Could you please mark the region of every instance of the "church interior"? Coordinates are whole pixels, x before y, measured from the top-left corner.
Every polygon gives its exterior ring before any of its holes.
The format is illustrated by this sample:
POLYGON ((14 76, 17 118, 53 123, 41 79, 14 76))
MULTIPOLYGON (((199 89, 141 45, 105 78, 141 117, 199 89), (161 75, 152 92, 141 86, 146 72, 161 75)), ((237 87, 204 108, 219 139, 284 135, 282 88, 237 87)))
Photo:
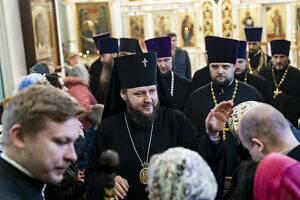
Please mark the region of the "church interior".
POLYGON ((92 40, 92 35, 104 32, 110 32, 112 36, 117 38, 124 37, 135 38, 139 40, 144 52, 146 51, 143 41, 154 37, 165 36, 170 32, 176 33, 178 37, 177 44, 189 53, 193 73, 206 65, 204 54, 205 50, 204 40, 205 36, 211 35, 245 40, 244 27, 249 26, 262 26, 263 30, 261 44, 263 49, 270 55, 270 49, 269 42, 274 39, 285 39, 291 41, 291 45, 289 58, 292 66, 300 68, 300 2, 296 0, 167 0, 21 0, 0 1, 1 26, 0 39, 1 50, 0 54, 1 74, 0 90, 1 98, 11 95, 20 77, 26 74, 27 70, 37 62, 43 60, 53 62, 59 67, 64 65, 64 58, 68 52, 78 53, 80 62, 89 66, 96 59, 98 52, 92 40))
POLYGON ((239 200, 300 199, 300 10, 300 0, 0 0, 0 199, 92 200, 96 199, 159 200, 239 200))

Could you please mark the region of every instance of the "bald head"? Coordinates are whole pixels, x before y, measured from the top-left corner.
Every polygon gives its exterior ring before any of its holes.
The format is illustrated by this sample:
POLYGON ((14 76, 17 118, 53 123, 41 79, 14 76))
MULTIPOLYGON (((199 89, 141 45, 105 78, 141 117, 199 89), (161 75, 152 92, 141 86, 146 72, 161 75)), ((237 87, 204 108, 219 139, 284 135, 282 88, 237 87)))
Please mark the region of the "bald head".
POLYGON ((258 104, 245 112, 241 119, 239 127, 239 131, 242 135, 247 143, 250 143, 253 137, 261 139, 270 143, 274 145, 279 145, 282 140, 292 134, 288 122, 280 112, 271 106, 267 104, 258 104))

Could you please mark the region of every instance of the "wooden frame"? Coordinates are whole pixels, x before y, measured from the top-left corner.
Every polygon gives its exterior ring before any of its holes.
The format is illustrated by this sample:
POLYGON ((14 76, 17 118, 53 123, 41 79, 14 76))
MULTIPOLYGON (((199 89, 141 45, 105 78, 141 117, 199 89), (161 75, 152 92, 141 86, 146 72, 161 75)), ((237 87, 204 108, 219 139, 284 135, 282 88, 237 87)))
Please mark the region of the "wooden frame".
POLYGON ((78 21, 77 25, 78 33, 78 43, 79 51, 85 54, 97 55, 97 49, 94 43, 92 36, 100 33, 107 32, 111 33, 111 22, 109 6, 108 2, 88 2, 86 3, 76 3, 76 14, 78 21))
POLYGON ((28 69, 38 62, 41 61, 47 61, 52 62, 56 65, 61 65, 61 62, 59 54, 58 34, 57 29, 56 15, 55 4, 55 0, 24 0, 20 1, 19 0, 21 18, 23 37, 27 69, 28 69))

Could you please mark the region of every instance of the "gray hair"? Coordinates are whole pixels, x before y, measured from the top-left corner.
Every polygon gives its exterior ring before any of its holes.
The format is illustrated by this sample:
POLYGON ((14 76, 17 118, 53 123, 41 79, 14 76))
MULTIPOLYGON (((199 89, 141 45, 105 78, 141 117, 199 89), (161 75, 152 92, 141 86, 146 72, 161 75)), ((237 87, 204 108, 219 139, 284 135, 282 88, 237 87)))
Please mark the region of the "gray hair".
POLYGON ((74 77, 78 77, 82 80, 83 80, 85 84, 89 85, 89 75, 87 70, 84 65, 80 64, 76 64, 76 65, 72 67, 71 72, 71 76, 74 77))

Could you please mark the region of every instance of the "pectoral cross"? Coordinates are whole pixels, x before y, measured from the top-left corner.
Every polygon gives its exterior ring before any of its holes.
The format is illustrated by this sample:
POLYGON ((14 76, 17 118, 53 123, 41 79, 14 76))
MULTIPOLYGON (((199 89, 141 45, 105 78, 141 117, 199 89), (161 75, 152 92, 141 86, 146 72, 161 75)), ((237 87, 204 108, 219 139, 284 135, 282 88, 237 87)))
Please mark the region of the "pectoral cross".
POLYGON ((226 140, 226 131, 229 131, 229 128, 225 127, 222 129, 222 139, 225 140, 226 140))
POLYGON ((282 93, 282 91, 280 91, 277 87, 276 90, 273 92, 276 97, 277 95, 282 93))
POLYGON ((277 88, 276 89, 273 93, 274 93, 274 97, 273 95, 274 99, 278 96, 276 95, 282 94, 282 91, 277 88))
POLYGON ((149 61, 144 58, 145 59, 141 62, 143 63, 145 68, 147 67, 147 62, 149 61))

